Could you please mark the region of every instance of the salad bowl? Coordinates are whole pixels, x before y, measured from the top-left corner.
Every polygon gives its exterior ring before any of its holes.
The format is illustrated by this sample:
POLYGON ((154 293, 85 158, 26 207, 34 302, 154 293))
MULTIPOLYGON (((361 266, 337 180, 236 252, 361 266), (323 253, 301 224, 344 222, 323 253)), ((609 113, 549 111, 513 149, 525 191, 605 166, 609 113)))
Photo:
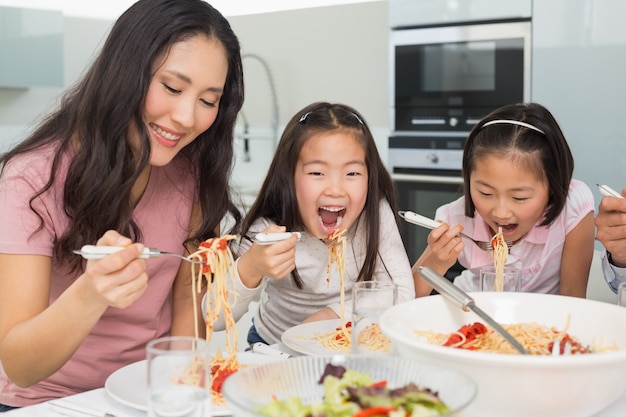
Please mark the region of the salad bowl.
MULTIPOLYGON (((433 391, 445 406, 446 410, 428 414, 412 414, 416 416, 422 415, 437 416, 454 416, 470 404, 477 394, 476 385, 472 379, 459 372, 450 369, 396 356, 338 355, 336 356, 301 356, 282 361, 240 370, 225 380, 222 392, 229 407, 237 417, 287 415, 291 417, 306 416, 311 411, 304 406, 311 404, 319 404, 326 398, 334 397, 344 391, 335 384, 320 384, 321 378, 329 364, 340 366, 372 380, 374 385, 384 383, 389 389, 405 387, 411 382, 421 389, 433 391), (277 410, 272 415, 272 404, 276 402, 292 402, 299 407, 289 405, 289 412, 277 410)), ((343 406, 331 406, 324 408, 324 417, 352 416, 356 413, 347 413, 343 406)))

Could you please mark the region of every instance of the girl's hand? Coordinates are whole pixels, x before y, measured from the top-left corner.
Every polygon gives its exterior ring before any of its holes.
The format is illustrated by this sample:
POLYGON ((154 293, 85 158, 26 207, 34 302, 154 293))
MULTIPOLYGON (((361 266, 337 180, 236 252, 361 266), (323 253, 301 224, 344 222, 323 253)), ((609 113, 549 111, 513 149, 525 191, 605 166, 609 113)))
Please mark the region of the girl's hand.
POLYGON ((121 308, 127 307, 139 298, 147 288, 148 278, 146 271, 146 260, 138 258, 143 253, 144 245, 140 243, 133 244, 130 239, 121 235, 115 231, 108 231, 98 240, 97 245, 122 246, 126 248, 104 258, 88 260, 84 274, 80 278, 84 285, 85 299, 94 300, 103 305, 121 308))
MULTIPOLYGON (((285 240, 267 245, 261 245, 253 243, 249 250, 238 260, 238 270, 240 278, 245 285, 250 288, 256 288, 264 276, 280 279, 287 277, 295 267, 295 260, 297 236, 295 234, 285 240)), ((271 225, 262 231, 268 233, 285 232, 286 228, 283 226, 271 225)))
POLYGON ((432 230, 428 237, 427 242, 430 249, 430 255, 428 261, 428 265, 436 270, 446 272, 449 268, 453 266, 464 247, 462 240, 458 235, 463 229, 463 226, 459 224, 453 227, 450 226, 446 223, 442 223, 440 226, 432 230))

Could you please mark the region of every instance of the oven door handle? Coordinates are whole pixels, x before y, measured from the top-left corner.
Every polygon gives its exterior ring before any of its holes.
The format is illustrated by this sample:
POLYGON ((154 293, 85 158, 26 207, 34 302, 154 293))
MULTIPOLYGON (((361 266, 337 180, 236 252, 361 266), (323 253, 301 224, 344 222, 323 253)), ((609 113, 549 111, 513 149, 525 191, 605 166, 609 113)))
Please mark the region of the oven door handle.
POLYGON ((455 184, 463 184, 463 177, 440 176, 430 175, 401 174, 392 174, 392 180, 400 182, 423 183, 455 184))

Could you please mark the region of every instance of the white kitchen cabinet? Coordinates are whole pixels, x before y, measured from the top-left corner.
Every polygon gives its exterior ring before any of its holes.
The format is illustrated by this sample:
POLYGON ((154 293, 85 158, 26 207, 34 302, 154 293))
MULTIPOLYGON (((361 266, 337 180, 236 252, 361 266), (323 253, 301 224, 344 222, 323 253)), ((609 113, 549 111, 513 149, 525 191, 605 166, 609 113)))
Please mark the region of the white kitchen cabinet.
POLYGON ((586 182, 591 188, 598 204, 602 197, 595 187, 596 183, 606 184, 617 190, 626 189, 626 129, 624 125, 626 86, 626 27, 622 18, 626 15, 626 3, 621 0, 552 0, 534 2, 532 23, 533 35, 533 51, 531 99, 547 107, 558 120, 572 150, 575 162, 574 176, 586 182))
POLYGON ((388 14, 390 27, 395 29, 428 25, 450 24, 460 22, 469 22, 527 18, 531 18, 532 6, 531 0, 388 0, 389 13, 388 14))
POLYGON ((55 11, 7 7, 0 7, 0 88, 50 87, 49 86, 59 87, 63 85, 63 16, 61 12, 55 11))

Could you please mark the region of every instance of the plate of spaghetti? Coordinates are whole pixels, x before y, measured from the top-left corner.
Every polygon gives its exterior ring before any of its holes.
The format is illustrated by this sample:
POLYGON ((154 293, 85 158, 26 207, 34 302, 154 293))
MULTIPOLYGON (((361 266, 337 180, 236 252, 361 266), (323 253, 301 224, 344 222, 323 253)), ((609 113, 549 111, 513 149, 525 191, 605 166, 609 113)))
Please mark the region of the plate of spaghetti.
MULTIPOLYGON (((119 369, 109 376, 105 383, 105 390, 110 397, 122 404, 138 410, 147 411, 147 361, 143 360, 131 364, 119 369)), ((240 352, 237 357, 243 369, 252 366, 266 364, 286 359, 282 357, 266 355, 262 355, 250 352, 240 352)), ((232 411, 227 408, 224 404, 219 405, 214 403, 212 410, 212 416, 227 416, 232 415, 232 411)))

